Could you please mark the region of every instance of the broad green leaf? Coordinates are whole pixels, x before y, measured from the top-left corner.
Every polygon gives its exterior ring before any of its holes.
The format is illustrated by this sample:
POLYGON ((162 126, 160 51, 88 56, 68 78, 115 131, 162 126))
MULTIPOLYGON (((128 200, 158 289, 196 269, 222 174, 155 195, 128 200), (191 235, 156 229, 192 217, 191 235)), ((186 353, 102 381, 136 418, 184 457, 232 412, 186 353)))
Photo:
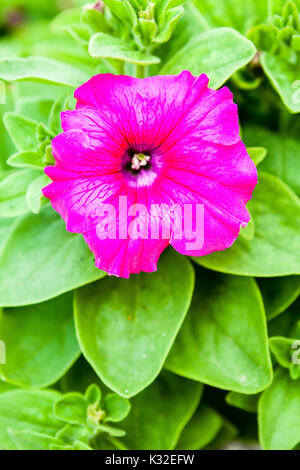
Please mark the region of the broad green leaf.
POLYGON ((199 75, 203 73, 207 74, 210 79, 210 87, 217 88, 221 86, 232 74, 250 61, 254 57, 256 50, 253 44, 234 30, 229 28, 218 28, 213 30, 207 31, 195 37, 190 41, 181 49, 164 65, 160 71, 161 74, 175 74, 180 73, 183 69, 189 70, 195 75, 199 75))
POLYGON ((261 56, 261 64, 271 83, 280 96, 287 108, 292 113, 300 113, 300 89, 299 70, 299 66, 291 64, 288 61, 267 52, 264 52, 261 56))
POLYGON ((159 63, 160 59, 159 58, 148 53, 137 50, 129 43, 104 33, 97 33, 90 38, 89 47, 89 52, 91 56, 97 58, 97 57, 121 60, 127 62, 144 65, 159 63))
POLYGON ((300 337, 297 339, 287 338, 278 336, 276 337, 271 337, 269 341, 270 348, 276 359, 279 364, 283 367, 289 370, 290 376, 293 380, 300 379, 300 337))
POLYGON ((1 89, 5 94, 4 100, 0 98, 0 171, 3 169, 7 169, 6 159, 14 152, 14 146, 8 134, 4 125, 3 118, 4 114, 13 110, 15 106, 11 88, 6 85, 4 89, 2 83, 1 89), (5 101, 5 104, 2 102, 5 101))
POLYGON ((15 444, 18 450, 30 450, 34 451, 37 450, 50 450, 50 445, 57 445, 62 444, 52 436, 31 431, 25 430, 19 431, 9 430, 9 434, 11 438, 15 444))
POLYGON ((250 220, 247 225, 246 227, 242 227, 240 230, 240 236, 244 237, 247 240, 251 240, 254 238, 255 230, 255 223, 253 218, 250 213, 250 220))
POLYGON ((252 145, 262 145, 267 148, 268 153, 267 157, 260 165, 259 169, 275 175, 282 179, 300 197, 300 176, 299 171, 300 149, 300 144, 297 139, 287 136, 279 132, 273 132, 265 128, 256 126, 248 126, 243 129, 243 137, 247 144, 252 145))
POLYGON ((48 99, 41 99, 38 97, 25 97, 19 99, 16 104, 16 112, 31 119, 35 121, 44 123, 46 125, 48 122, 48 118, 53 101, 48 99))
POLYGON ((31 182, 27 189, 26 194, 26 201, 28 206, 33 213, 38 214, 43 204, 47 203, 48 199, 45 198, 41 192, 44 187, 51 183, 51 181, 47 175, 41 174, 35 179, 31 182))
POLYGON ((196 5, 201 13, 212 28, 224 26, 232 27, 245 34, 252 26, 263 22, 267 19, 268 13, 268 0, 262 0, 258 3, 257 0, 247 0, 247 2, 242 2, 234 0, 194 0, 195 5, 196 5))
POLYGON ((61 426, 61 422, 54 416, 53 409, 54 404, 59 396, 58 392, 46 391, 34 391, 16 390, 1 394, 0 407, 0 449, 7 450, 15 450, 16 446, 10 436, 8 430, 11 429, 16 432, 23 431, 35 432, 55 437, 54 436, 61 426))
POLYGON ((13 154, 8 158, 7 162, 10 166, 18 168, 30 168, 43 170, 44 164, 42 161, 42 155, 40 152, 32 150, 24 150, 26 151, 21 151, 13 154))
POLYGON ((122 422, 122 428, 126 430, 126 435, 122 440, 129 449, 142 450, 165 450, 174 449, 179 438, 181 432, 193 415, 199 403, 203 388, 201 384, 191 381, 185 380, 177 376, 164 371, 155 382, 131 400, 132 408, 130 413, 124 422, 122 422))
POLYGON ((77 334, 83 353, 104 383, 110 388, 121 395, 127 397, 133 396, 152 382, 159 372, 185 316, 190 303, 193 290, 194 276, 193 270, 188 260, 172 250, 162 254, 157 273, 134 275, 128 280, 109 278, 81 289, 75 293, 75 319, 77 334))
POLYGON ((4 114, 4 123, 7 130, 15 146, 19 151, 30 150, 34 150, 38 144, 36 133, 38 124, 37 122, 25 117, 20 114, 12 112, 4 114))
POLYGON ((182 450, 196 450, 201 449, 209 444, 217 435, 223 424, 223 419, 216 411, 207 405, 201 404, 199 408, 185 427, 182 432, 179 440, 175 449, 182 450))
POLYGON ((300 380, 293 380, 289 377, 288 372, 282 369, 277 372, 274 378, 272 385, 264 391, 259 401, 258 416, 260 440, 262 447, 266 450, 292 450, 300 441, 300 399, 300 380))
POLYGON ((0 366, 0 375, 2 379, 23 387, 44 388, 57 381, 69 369, 80 353, 78 344, 75 335, 72 312, 72 294, 66 294, 50 301, 26 307, 4 309, 0 314, 0 338, 5 341, 7 353, 6 364, 0 366), (16 332, 23 332, 17 335, 16 332))
POLYGON ((0 262, 0 306, 19 306, 42 302, 87 283, 103 277, 105 273, 94 267, 93 256, 83 239, 81 235, 67 232, 63 221, 51 207, 45 206, 38 215, 31 214, 24 217, 17 223, 5 244, 0 262))
POLYGON ((17 387, 14 385, 8 382, 6 382, 2 380, 0 380, 0 394, 3 393, 13 390, 15 390, 17 387))
POLYGON ((173 372, 182 376, 224 389, 250 394, 256 393, 267 387, 272 378, 271 364, 268 350, 267 333, 263 306, 260 293, 253 279, 247 278, 217 274, 203 269, 198 272, 193 301, 183 325, 177 337, 166 362, 166 367, 173 372))
POLYGON ((248 412, 255 413, 257 412, 258 401, 260 394, 258 394, 248 395, 236 392, 229 392, 226 396, 226 402, 230 405, 248 412))
POLYGON ((300 276, 283 276, 285 277, 271 278, 262 278, 258 279, 258 284, 260 288, 262 295, 268 320, 271 320, 286 310, 297 298, 300 294, 300 276))
POLYGON ((14 218, 0 218, 0 256, 1 254, 6 242, 10 235, 16 224, 18 219, 14 218))
POLYGON ((25 80, 44 81, 76 87, 88 80, 90 76, 79 68, 59 61, 44 57, 39 57, 34 57, 3 59, 0 60, 0 78, 6 81, 25 80))
POLYGON ((248 154, 255 164, 257 166, 264 160, 267 154, 267 149, 263 147, 248 147, 247 150, 248 154))
POLYGON ((18 170, 9 175, 0 182, 0 217, 14 217, 25 214, 30 211, 26 200, 26 192, 28 185, 41 173, 37 170, 29 169, 21 169, 23 170, 18 170))
POLYGON ((224 251, 193 259, 197 263, 214 270, 238 275, 263 277, 284 276, 295 274, 300 274, 300 234, 299 230, 300 218, 300 201, 292 191, 277 177, 261 172, 259 176, 259 183, 254 190, 253 197, 248 206, 255 222, 255 237, 251 240, 247 240, 243 237, 239 237, 232 247, 224 251))

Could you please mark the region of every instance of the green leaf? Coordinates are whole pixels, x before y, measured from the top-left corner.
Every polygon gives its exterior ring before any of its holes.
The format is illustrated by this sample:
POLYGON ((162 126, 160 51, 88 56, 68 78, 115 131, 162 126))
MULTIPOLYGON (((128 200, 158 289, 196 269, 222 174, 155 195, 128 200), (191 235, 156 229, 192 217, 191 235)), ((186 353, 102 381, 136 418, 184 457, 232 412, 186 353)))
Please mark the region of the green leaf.
POLYGON ((255 237, 249 241, 241 236, 228 250, 197 258, 192 258, 195 262, 208 268, 226 273, 248 276, 270 277, 277 276, 285 276, 293 274, 300 274, 300 236, 299 232, 300 216, 300 202, 294 193, 277 177, 260 172, 259 183, 256 187, 249 208, 255 222, 255 237))
POLYGON ((46 125, 48 122, 48 118, 53 102, 51 99, 42 99, 38 97, 23 97, 18 100, 16 104, 16 112, 33 120, 37 122, 41 122, 46 125))
POLYGON ((247 150, 248 154, 255 164, 257 166, 264 160, 267 154, 267 149, 263 147, 248 147, 247 150))
POLYGON ((214 440, 206 447, 206 450, 218 450, 222 449, 228 444, 232 442, 239 433, 239 431, 236 426, 234 426, 231 422, 224 419, 223 421, 223 425, 221 429, 214 440))
POLYGON ((251 240, 254 238, 255 230, 255 225, 253 217, 252 217, 250 213, 250 220, 247 225, 246 227, 242 227, 240 230, 240 236, 244 237, 247 240, 251 240))
POLYGON ((56 401, 54 408, 54 412, 56 417, 68 423, 73 424, 86 424, 87 420, 88 408, 88 403, 84 396, 79 393, 73 392, 64 395, 56 401))
POLYGON ((86 72, 77 67, 58 61, 49 58, 36 56, 36 57, 5 59, 0 59, 0 78, 7 81, 24 80, 28 80, 49 82, 76 87, 89 79, 90 77, 86 72))
POLYGON ((15 146, 19 151, 30 150, 34 150, 38 144, 36 136, 36 132, 38 124, 37 122, 25 117, 20 114, 9 112, 4 115, 4 123, 7 130, 15 146))
POLYGON ((263 305, 259 291, 253 279, 233 276, 226 276, 199 269, 193 301, 190 309, 166 362, 166 367, 173 372, 188 378, 206 383, 212 386, 249 394, 257 393, 267 387, 272 378, 271 364, 268 350, 267 333, 263 305))
POLYGON ((117 422, 121 421, 126 418, 126 417, 130 411, 130 404, 128 400, 114 393, 110 393, 105 396, 103 402, 101 406, 106 413, 104 421, 117 422))
POLYGON ((229 392, 226 396, 226 402, 230 405, 248 412, 255 413, 257 412, 258 400, 260 396, 260 394, 258 394, 248 395, 236 392, 229 392))
POLYGON ((18 170, 10 174, 0 182, 0 217, 14 217, 25 214, 30 211, 26 200, 26 191, 29 184, 40 174, 38 170, 28 169, 21 169, 23 170, 18 170))
POLYGON ((97 58, 97 57, 115 59, 121 60, 127 62, 136 64, 145 65, 159 63, 160 59, 148 53, 139 51, 134 48, 131 44, 120 39, 116 38, 104 33, 97 33, 90 38, 89 47, 89 52, 91 56, 97 58))
POLYGON ((85 398, 89 404, 95 404, 101 401, 101 391, 99 387, 95 384, 91 384, 86 390, 84 395, 85 397, 85 398))
POLYGON ((288 110, 292 113, 300 113, 300 91, 299 68, 297 65, 291 64, 288 61, 267 52, 264 52, 261 56, 261 64, 271 83, 280 96, 288 110))
POLYGON ((64 222, 51 207, 45 206, 38 215, 30 214, 21 219, 15 226, 5 244, 0 262, 0 306, 17 306, 43 302, 82 285, 103 277, 105 273, 94 266, 92 254, 80 234, 72 234, 66 231, 64 222))
POLYGON ((0 255, 2 255, 2 252, 6 242, 14 228, 17 222, 17 219, 13 218, 0 218, 0 255))
MULTIPOLYGON (((292 3, 287 1, 289 0, 269 0, 269 14, 272 15, 281 15, 283 11, 283 7, 288 3, 292 3)), ((293 0, 293 2, 300 10, 300 1, 298 0, 293 0)))
POLYGON ((223 424, 223 419, 217 412, 207 405, 201 404, 199 408, 185 427, 182 432, 179 440, 175 449, 182 450, 196 450, 201 449, 209 444, 217 435, 221 429, 223 424))
MULTIPOLYGON (((167 62, 187 43, 195 36, 200 34, 203 31, 207 30, 207 26, 205 22, 196 7, 191 2, 186 2, 184 9, 184 13, 177 25, 166 47, 164 45, 155 48, 155 53, 160 57, 162 65, 167 62)), ((150 68, 150 75, 154 75, 159 74, 161 66, 159 65, 152 65, 150 68)))
POLYGON ((5 99, 6 103, 0 105, 0 171, 7 168, 6 160, 14 151, 14 146, 7 132, 3 121, 3 117, 6 112, 12 111, 15 107, 14 98, 13 100, 12 91, 10 87, 6 86, 4 89, 5 95, 5 99))
POLYGON ((217 27, 226 26, 234 28, 245 34, 254 25, 265 21, 268 15, 267 0, 263 0, 259 2, 256 0, 247 0, 247 2, 241 2, 234 0, 194 0, 194 2, 211 27, 217 27))
POLYGON ((26 430, 27 431, 17 431, 9 430, 9 434, 16 446, 20 450, 49 450, 51 445, 59 445, 60 441, 57 440, 51 436, 44 434, 39 433, 26 430))
POLYGON ((0 366, 0 374, 2 379, 24 387, 43 388, 55 383, 69 368, 79 355, 80 351, 75 335, 72 313, 72 294, 67 294, 50 301, 28 307, 4 309, 0 314, 0 337, 6 344, 7 357, 6 364, 0 366), (18 331, 23 333, 16 335, 18 331))
POLYGON ((75 295, 75 319, 77 334, 83 353, 101 379, 107 386, 121 395, 127 397, 133 396, 152 382, 162 367, 167 354, 181 325, 189 306, 192 294, 194 278, 193 270, 188 260, 175 252, 170 251, 163 254, 160 260, 157 273, 134 275, 128 280, 108 278, 99 283, 95 283, 77 291, 75 295))
POLYGON ((27 150, 25 151, 21 151, 13 154, 8 158, 7 162, 10 166, 18 168, 29 168, 38 169, 42 170, 44 166, 41 153, 37 151, 27 150))
POLYGON ((70 95, 66 94, 60 95, 53 105, 50 112, 49 117, 48 125, 52 132, 56 135, 62 132, 61 119, 61 112, 67 109, 67 105, 70 98, 70 95))
POLYGON ((82 14, 82 20, 88 24, 93 31, 98 32, 100 31, 105 32, 109 32, 111 28, 110 27, 107 22, 104 14, 98 10, 94 9, 83 9, 82 14))
POLYGON ((0 448, 4 450, 15 450, 16 446, 11 438, 7 429, 13 429, 14 432, 23 431, 40 433, 55 437, 56 433, 61 426, 61 422, 53 415, 53 407, 55 402, 59 396, 58 392, 46 391, 34 391, 16 390, 1 394, 0 407, 0 448))
POLYGON ((300 144, 298 140, 277 131, 276 133, 262 127, 256 126, 248 126, 244 128, 243 136, 248 145, 262 145, 268 149, 268 156, 261 164, 259 169, 280 177, 300 198, 300 176, 299 171, 300 149, 300 144))
POLYGON ((164 25, 157 35, 154 37, 153 42, 156 43, 162 43, 167 42, 170 38, 179 20, 182 16, 184 12, 184 8, 183 8, 179 6, 171 9, 167 12, 166 17, 164 23, 164 25))
MULTIPOLYGON (((62 441, 64 445, 72 445, 79 440, 88 443, 94 435, 94 430, 86 426, 84 421, 83 425, 77 425, 67 424, 57 432, 55 437, 60 441, 62 441)), ((58 410, 62 412, 63 416, 68 418, 72 415, 67 409, 62 406, 60 410, 58 410)), ((81 415, 80 409, 78 409, 78 413, 81 415)), ((75 418, 75 413, 73 413, 73 418, 75 418)))
POLYGON ((274 336, 282 336, 290 338, 295 338, 300 337, 300 321, 297 322, 300 303, 300 299, 294 302, 286 311, 279 316, 269 321, 268 326, 269 337, 274 336))
POLYGON ((192 381, 188 381, 164 371, 155 382, 131 400, 132 409, 129 415, 122 424, 122 428, 126 430, 127 434, 122 441, 129 449, 142 450, 156 449, 157 450, 165 450, 174 449, 179 438, 181 432, 194 413, 198 405, 203 390, 203 386, 192 381))
MULTIPOLYGON (((137 23, 137 17, 134 9, 131 4, 129 0, 105 0, 105 4, 108 6, 110 11, 115 18, 119 20, 121 24, 125 25, 127 29, 132 30, 133 26, 137 23)), ((114 27, 119 28, 120 27, 118 23, 114 27)))
POLYGON ((253 44, 234 30, 229 28, 218 28, 213 30, 207 31, 195 37, 190 41, 181 49, 164 65, 160 71, 161 74, 175 74, 180 73, 183 69, 189 70, 195 75, 199 75, 203 73, 207 74, 210 79, 210 87, 217 88, 221 86, 232 74, 250 61, 254 57, 256 50, 253 44))
POLYGON ((289 370, 290 376, 294 381, 300 379, 300 338, 296 339, 288 338, 277 336, 269 339, 270 348, 276 359, 279 364, 283 367, 289 370))
POLYGON ((43 204, 47 203, 48 199, 45 198, 42 193, 42 189, 46 186, 52 182, 47 175, 43 174, 32 181, 28 187, 26 193, 26 201, 28 206, 33 213, 38 214, 43 204))
POLYGON ((17 387, 7 382, 0 380, 0 394, 13 390, 15 390, 17 387))
POLYGON ((262 294, 266 312, 268 320, 271 320, 286 310, 297 298, 300 294, 300 276, 285 276, 287 277, 269 278, 261 278, 257 280, 262 294))
POLYGON ((93 450, 92 448, 83 442, 79 441, 76 441, 73 446, 73 449, 76 450, 93 450))
POLYGON ((259 401, 258 416, 259 425, 260 443, 265 450, 289 450, 294 448, 300 441, 300 402, 299 398, 300 394, 300 380, 291 380, 287 372, 283 370, 279 370, 276 374, 272 384, 262 395, 259 401))

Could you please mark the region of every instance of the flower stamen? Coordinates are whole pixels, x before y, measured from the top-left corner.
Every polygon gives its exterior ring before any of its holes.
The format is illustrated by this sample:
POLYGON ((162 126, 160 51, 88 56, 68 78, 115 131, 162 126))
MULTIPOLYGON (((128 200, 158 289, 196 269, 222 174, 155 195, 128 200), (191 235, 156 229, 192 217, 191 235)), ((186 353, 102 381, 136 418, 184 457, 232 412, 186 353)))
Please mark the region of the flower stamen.
POLYGON ((141 167, 145 167, 147 165, 151 158, 149 155, 146 155, 142 153, 135 153, 132 158, 131 161, 131 169, 136 170, 140 170, 141 167))

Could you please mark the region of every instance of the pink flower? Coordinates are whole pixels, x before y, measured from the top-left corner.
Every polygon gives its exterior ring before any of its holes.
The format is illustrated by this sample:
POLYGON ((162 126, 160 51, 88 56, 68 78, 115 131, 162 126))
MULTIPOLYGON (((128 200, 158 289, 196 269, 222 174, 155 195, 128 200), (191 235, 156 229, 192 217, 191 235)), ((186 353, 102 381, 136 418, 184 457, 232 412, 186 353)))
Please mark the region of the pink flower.
MULTIPOLYGON (((208 78, 204 74, 196 79, 186 70, 177 76, 157 76, 143 79, 107 74, 94 76, 75 91, 77 110, 62 112, 62 124, 64 132, 53 139, 51 147, 57 164, 44 170, 53 182, 42 191, 50 199, 53 207, 65 221, 67 231, 81 233, 95 256, 95 266, 111 274, 128 278, 131 273, 156 271, 160 254, 170 244, 179 252, 186 255, 201 256, 230 247, 237 237, 241 227, 246 226, 250 219, 246 205, 257 182, 256 168, 239 136, 237 106, 233 103, 231 92, 225 87, 217 91, 208 88, 208 78), (203 239, 200 246, 191 248, 189 234, 183 229, 184 221, 179 213, 186 207, 193 209, 204 206, 203 239), (129 212, 128 220, 123 219, 125 201, 129 212), (150 228, 154 224, 161 231, 154 236, 150 228), (102 210, 110 206, 112 211, 102 210)), ((190 232, 199 230, 194 210, 190 232)))

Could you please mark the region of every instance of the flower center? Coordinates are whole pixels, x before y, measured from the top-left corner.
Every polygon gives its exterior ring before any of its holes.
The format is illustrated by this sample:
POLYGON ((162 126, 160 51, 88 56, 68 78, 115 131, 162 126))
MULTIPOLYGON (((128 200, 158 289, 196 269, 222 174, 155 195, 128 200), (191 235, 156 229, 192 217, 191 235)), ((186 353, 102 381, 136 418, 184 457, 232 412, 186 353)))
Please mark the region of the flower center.
POLYGON ((134 170, 138 171, 139 170, 143 167, 146 167, 151 159, 152 158, 148 155, 143 153, 135 153, 131 159, 131 169, 134 170))
POLYGON ((150 186, 158 176, 163 165, 162 155, 155 149, 154 150, 149 146, 139 144, 135 147, 129 147, 122 156, 121 165, 121 170, 129 185, 133 187, 141 187, 150 186))

